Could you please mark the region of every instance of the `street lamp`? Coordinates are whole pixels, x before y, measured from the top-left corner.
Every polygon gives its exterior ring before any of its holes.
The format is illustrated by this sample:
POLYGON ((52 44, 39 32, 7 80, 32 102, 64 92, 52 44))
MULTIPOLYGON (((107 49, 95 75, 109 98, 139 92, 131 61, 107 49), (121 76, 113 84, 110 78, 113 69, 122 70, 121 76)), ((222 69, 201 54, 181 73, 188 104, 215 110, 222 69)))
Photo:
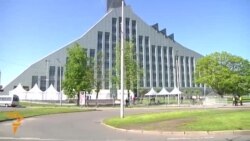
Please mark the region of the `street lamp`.
POLYGON ((124 69, 123 71, 124 67, 124 42, 123 44, 124 40, 124 31, 123 33, 124 27, 124 1, 122 0, 122 7, 121 16, 122 14, 121 18, 122 16, 121 29, 121 95, 120 110, 120 118, 124 118, 124 79, 123 81, 124 77, 124 69))

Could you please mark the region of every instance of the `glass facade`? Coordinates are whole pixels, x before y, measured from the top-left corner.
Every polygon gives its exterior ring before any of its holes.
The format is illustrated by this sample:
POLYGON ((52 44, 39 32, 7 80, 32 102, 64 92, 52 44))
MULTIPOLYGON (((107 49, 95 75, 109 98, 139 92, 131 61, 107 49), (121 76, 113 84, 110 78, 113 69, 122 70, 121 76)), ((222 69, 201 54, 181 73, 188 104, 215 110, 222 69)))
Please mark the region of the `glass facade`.
POLYGON ((105 63, 104 67, 105 71, 105 87, 104 85, 105 89, 109 89, 109 42, 110 34, 109 32, 105 32, 105 54, 104 56, 105 60, 104 58, 105 63))
POLYGON ((190 74, 189 70, 190 72, 189 67, 189 58, 190 57, 186 56, 186 70, 187 76, 186 74, 187 78, 187 81, 186 79, 187 85, 187 87, 190 87, 190 74))
POLYGON ((185 87, 185 80, 184 67, 184 56, 181 56, 180 59, 180 73, 181 71, 180 75, 181 83, 181 87, 185 87))
POLYGON ((164 81, 165 84, 165 87, 168 87, 168 60, 167 56, 168 56, 167 52, 167 48, 165 45, 163 48, 163 54, 164 58, 163 56, 164 62, 163 60, 164 64, 163 62, 164 66, 165 83, 164 81))
POLYGON ((146 63, 146 72, 145 70, 146 74, 145 73, 146 79, 145 77, 146 80, 146 87, 150 87, 150 70, 149 55, 149 37, 147 36, 145 36, 145 49, 146 63))
POLYGON ((155 45, 152 45, 151 47, 151 51, 152 55, 151 53, 152 67, 152 75, 153 77, 152 76, 153 80, 153 87, 156 87, 156 62, 155 49, 156 49, 155 45))
POLYGON ((49 69, 49 86, 52 85, 54 86, 55 84, 55 66, 50 66, 49 69))
POLYGON ((191 64, 190 62, 191 70, 191 80, 192 82, 191 87, 195 87, 194 78, 194 59, 195 58, 191 57, 191 64))
MULTIPOLYGON (((63 80, 63 77, 62 77, 63 76, 63 67, 57 67, 57 88, 56 89, 57 89, 57 91, 60 91, 60 80, 62 81, 63 80), (61 74, 60 74, 60 71, 61 71, 61 74), (60 76, 61 75, 61 76, 60 76), (62 77, 62 78, 61 78, 62 77)), ((61 82, 61 85, 62 85, 62 82, 61 82)))
POLYGON ((169 66, 170 64, 169 68, 170 66, 170 71, 169 76, 170 74, 169 78, 170 76, 170 87, 174 87, 174 82, 175 84, 174 79, 174 69, 175 71, 174 67, 173 62, 174 64, 173 55, 173 51, 172 47, 169 47, 169 66))
POLYGON ((130 35, 129 37, 130 33, 130 18, 125 18, 125 33, 126 41, 129 41, 130 39, 130 35))
POLYGON ((161 56, 162 58, 161 51, 161 46, 158 46, 157 49, 158 59, 157 63, 158 61, 158 74, 157 72, 158 76, 158 80, 159 84, 158 82, 160 88, 161 86, 162 88, 162 61, 161 56))
POLYGON ((40 76, 40 89, 43 91, 47 90, 46 89, 46 76, 40 76))
POLYGON ((38 84, 38 76, 32 76, 32 82, 31 87, 34 88, 32 87, 36 84, 38 84))

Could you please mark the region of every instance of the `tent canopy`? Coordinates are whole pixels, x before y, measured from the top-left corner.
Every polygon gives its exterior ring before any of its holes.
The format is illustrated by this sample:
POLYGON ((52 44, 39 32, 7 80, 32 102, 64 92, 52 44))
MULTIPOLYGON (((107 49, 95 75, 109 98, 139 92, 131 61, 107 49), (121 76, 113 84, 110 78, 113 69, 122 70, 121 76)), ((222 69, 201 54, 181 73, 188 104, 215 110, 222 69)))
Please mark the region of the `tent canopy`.
POLYGON ((47 90, 44 92, 47 94, 58 94, 59 92, 55 89, 53 85, 51 84, 47 90))
POLYGON ((27 92, 20 83, 19 83, 17 87, 14 89, 10 91, 9 90, 9 94, 13 95, 14 94, 18 96, 20 100, 22 100, 26 99, 27 92))
POLYGON ((181 94, 182 93, 176 86, 170 93, 170 94, 174 95, 181 94))
POLYGON ((42 93, 42 92, 38 86, 39 85, 35 84, 32 89, 29 90, 29 93, 42 93))
POLYGON ((44 92, 44 100, 59 100, 59 92, 55 89, 53 85, 51 84, 49 88, 44 92))
POLYGON ((20 83, 19 83, 17 87, 9 92, 13 94, 22 93, 26 93, 27 92, 20 83))
POLYGON ((162 96, 166 95, 170 95, 170 94, 163 86, 162 90, 156 95, 164 95, 162 96))
POLYGON ((151 89, 147 94, 146 92, 145 96, 156 96, 157 94, 157 93, 152 87, 151 89))

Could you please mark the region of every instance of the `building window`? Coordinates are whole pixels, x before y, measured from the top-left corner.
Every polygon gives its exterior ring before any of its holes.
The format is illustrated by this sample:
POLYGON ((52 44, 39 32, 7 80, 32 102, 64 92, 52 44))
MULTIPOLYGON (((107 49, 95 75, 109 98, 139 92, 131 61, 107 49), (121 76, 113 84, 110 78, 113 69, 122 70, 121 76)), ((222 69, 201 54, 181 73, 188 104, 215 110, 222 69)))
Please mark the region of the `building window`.
POLYGON ((126 36, 126 40, 129 41, 130 28, 129 24, 130 26, 130 18, 125 18, 125 22, 126 26, 125 24, 126 36))
POLYGON ((184 57, 182 56, 180 56, 180 69, 181 75, 180 73, 181 79, 181 86, 184 87, 185 86, 184 79, 184 57))
POLYGON ((121 25, 122 19, 123 18, 119 17, 119 33, 118 31, 119 37, 119 41, 121 41, 121 25))
MULTIPOLYGON (((57 67, 57 88, 56 89, 57 89, 57 91, 60 91, 60 79, 62 81, 62 78, 61 77, 63 76, 63 67, 57 67), (60 74, 60 71, 61 71, 61 74, 60 74), (60 76, 61 75, 61 76, 60 76)), ((62 82, 61 82, 61 85, 62 85, 62 82)))
POLYGON ((98 31, 98 40, 97 47, 97 51, 100 52, 102 51, 102 32, 100 31, 98 31))
POLYGON ((49 85, 51 85, 51 83, 54 87, 55 79, 55 66, 50 66, 49 69, 49 85))
POLYGON ((31 87, 32 87, 36 84, 38 84, 38 76, 32 76, 32 82, 31 87))
POLYGON ((132 40, 135 44, 136 40, 136 21, 134 20, 132 20, 132 40))
POLYGON ((190 57, 186 56, 186 74, 187 82, 187 86, 190 87, 190 81, 189 68, 189 58, 190 57))
POLYGON ((172 47, 169 47, 169 56, 172 56, 172 51, 173 53, 172 47))
POLYGON ((90 57, 93 58, 95 57, 95 49, 90 49, 90 57))
POLYGON ((166 87, 167 85, 168 87, 168 65, 167 52, 167 48, 165 45, 163 48, 163 56, 164 62, 163 60, 164 64, 163 62, 164 66, 165 72, 162 73, 165 73, 165 82, 164 82, 166 87))
POLYGON ((109 83, 108 85, 109 81, 108 82, 109 78, 109 74, 107 70, 109 70, 109 45, 110 33, 109 32, 105 32, 105 53, 104 58, 105 60, 104 67, 106 71, 105 72, 105 76, 104 74, 105 78, 105 84, 104 82, 105 86, 105 89, 108 89, 109 87, 109 83))
POLYGON ((151 81, 147 80, 147 87, 150 87, 150 82, 151 81))
POLYGON ((40 76, 40 89, 43 91, 47 90, 46 89, 46 76, 40 76))

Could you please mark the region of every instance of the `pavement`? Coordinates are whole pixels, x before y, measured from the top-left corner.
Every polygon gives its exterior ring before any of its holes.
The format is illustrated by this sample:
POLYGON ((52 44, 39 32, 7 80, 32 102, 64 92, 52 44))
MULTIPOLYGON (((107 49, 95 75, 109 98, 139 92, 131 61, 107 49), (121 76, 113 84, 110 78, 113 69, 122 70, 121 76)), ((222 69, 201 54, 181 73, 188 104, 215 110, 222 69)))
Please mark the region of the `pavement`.
MULTIPOLYGON (((231 132, 225 133, 220 133, 212 134, 197 132, 187 132, 185 135, 184 132, 158 133, 153 132, 133 131, 113 129, 102 124, 103 119, 115 116, 119 116, 119 108, 101 108, 97 111, 88 112, 72 113, 60 114, 43 116, 30 118, 25 119, 15 135, 12 132, 12 122, 4 122, 0 123, 0 141, 64 141, 154 141, 194 141, 192 140, 198 141, 202 140, 203 141, 250 141, 250 136, 249 132, 239 132, 235 134, 231 132)), ((163 111, 174 110, 175 108, 159 108, 128 108, 124 110, 126 115, 142 113, 149 113, 163 111)))

